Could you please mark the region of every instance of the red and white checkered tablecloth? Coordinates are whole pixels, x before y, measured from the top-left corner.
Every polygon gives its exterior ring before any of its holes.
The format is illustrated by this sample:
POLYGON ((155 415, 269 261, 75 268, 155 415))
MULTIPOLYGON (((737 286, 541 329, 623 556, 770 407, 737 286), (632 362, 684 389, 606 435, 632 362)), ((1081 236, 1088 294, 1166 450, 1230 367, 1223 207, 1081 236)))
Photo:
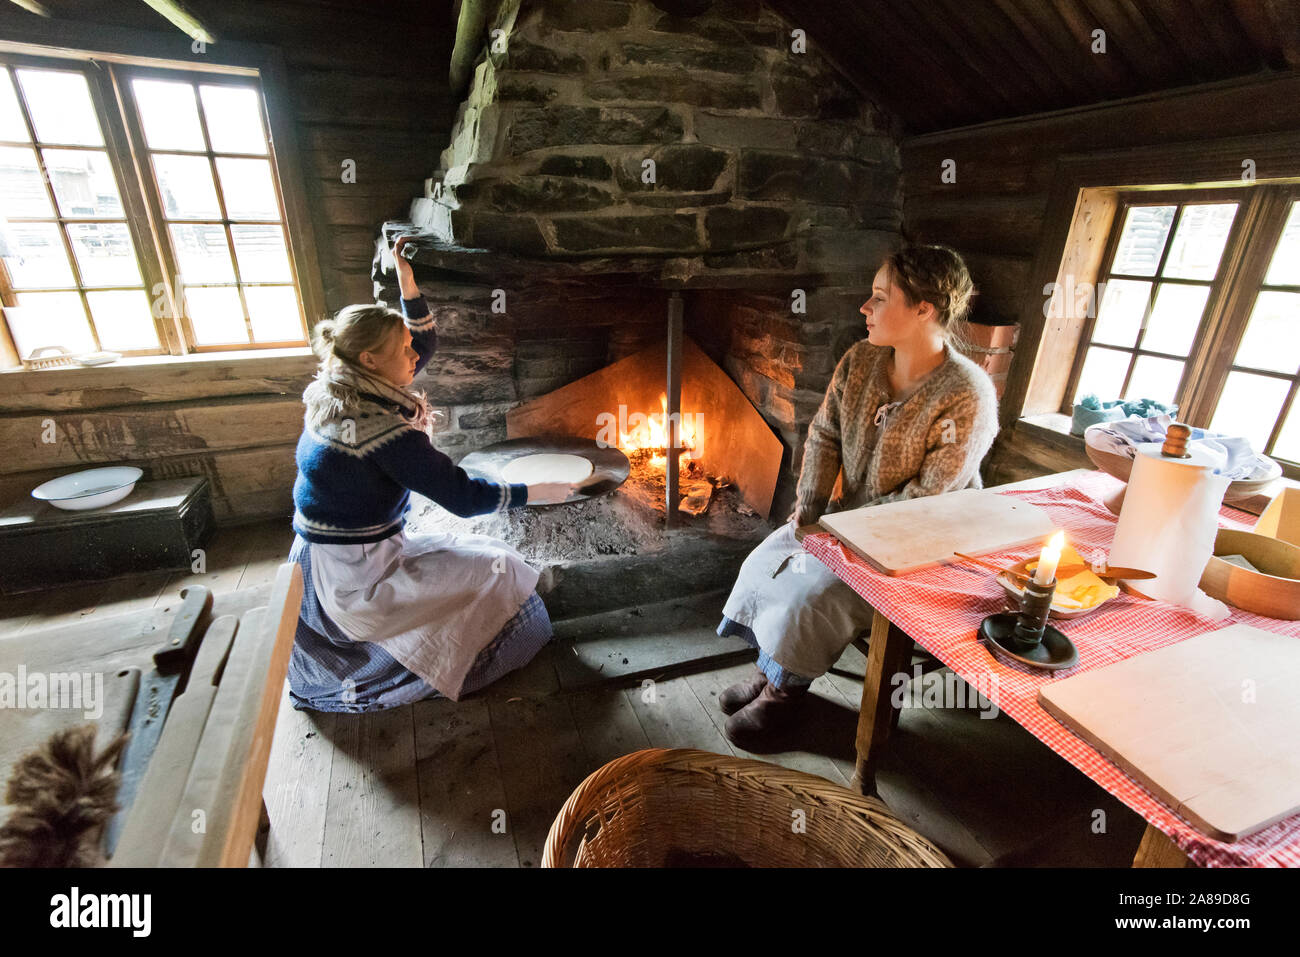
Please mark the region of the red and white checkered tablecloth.
MULTIPOLYGON (((996 657, 975 638, 981 619, 1004 609, 1006 595, 991 573, 969 564, 951 563, 895 577, 880 574, 826 532, 808 535, 802 544, 894 624, 979 691, 996 690, 996 706, 1170 838, 1199 866, 1300 866, 1300 813, 1285 819, 1239 842, 1228 844, 1204 836, 1107 758, 1048 714, 1037 702, 1038 689, 1045 683, 1097 668, 1238 622, 1300 639, 1300 621, 1281 621, 1234 609, 1228 621, 1217 623, 1175 605, 1120 595, 1107 604, 1107 612, 1060 623, 1079 651, 1079 664, 1065 671, 1046 672, 996 657)), ((1109 550, 1117 521, 1101 501, 1119 487, 1119 481, 1102 472, 1090 472, 1048 489, 1004 492, 1045 509, 1086 561, 1094 548, 1109 550)), ((1003 566, 1035 556, 1037 545, 981 556, 1003 566)), ((1225 506, 1221 511, 1222 527, 1250 529, 1256 517, 1225 506)))

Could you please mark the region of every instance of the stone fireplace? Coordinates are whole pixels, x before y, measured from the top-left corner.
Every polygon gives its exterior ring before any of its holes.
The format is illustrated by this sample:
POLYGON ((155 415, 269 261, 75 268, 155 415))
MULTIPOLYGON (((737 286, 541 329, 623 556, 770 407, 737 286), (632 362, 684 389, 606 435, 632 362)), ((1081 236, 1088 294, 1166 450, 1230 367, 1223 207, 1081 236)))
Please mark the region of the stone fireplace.
POLYGON ((814 48, 802 46, 798 27, 757 0, 715 0, 696 16, 674 16, 648 0, 507 0, 497 14, 447 147, 406 221, 385 223, 374 270, 379 298, 395 304, 390 247, 397 234, 419 234, 413 266, 438 321, 440 349, 417 383, 438 410, 437 445, 454 458, 541 425, 532 403, 637 353, 663 355, 670 299, 679 296, 685 349, 724 371, 779 443, 768 507, 742 509, 736 547, 724 579, 767 527, 789 514, 804 436, 840 353, 865 332, 858 312, 877 264, 899 238, 901 200, 897 149, 881 115, 814 48))

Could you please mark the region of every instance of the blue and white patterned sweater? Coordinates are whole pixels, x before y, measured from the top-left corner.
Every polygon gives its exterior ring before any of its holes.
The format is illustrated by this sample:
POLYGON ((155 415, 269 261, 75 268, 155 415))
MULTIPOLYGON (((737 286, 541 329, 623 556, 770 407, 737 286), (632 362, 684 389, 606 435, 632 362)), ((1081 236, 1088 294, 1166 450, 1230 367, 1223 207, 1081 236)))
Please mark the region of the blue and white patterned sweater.
MULTIPOLYGON (((464 517, 521 506, 527 502, 527 485, 505 485, 472 478, 434 447, 428 435, 411 422, 415 410, 405 392, 377 379, 367 379, 367 388, 359 393, 359 404, 315 426, 306 423, 295 452, 298 472, 293 491, 295 510, 292 527, 309 542, 328 544, 359 544, 380 541, 402 530, 411 491, 419 492, 455 514, 464 517)), ((437 346, 434 322, 424 297, 402 301, 401 308, 418 358, 416 374, 425 367, 437 346)))

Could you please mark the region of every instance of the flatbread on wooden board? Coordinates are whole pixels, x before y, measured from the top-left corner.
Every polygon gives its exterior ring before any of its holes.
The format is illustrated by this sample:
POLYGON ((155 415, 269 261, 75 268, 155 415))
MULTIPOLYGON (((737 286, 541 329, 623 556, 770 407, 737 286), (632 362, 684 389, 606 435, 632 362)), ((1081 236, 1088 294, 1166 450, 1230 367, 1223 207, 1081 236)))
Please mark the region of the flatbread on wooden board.
POLYGON ((550 453, 539 453, 520 457, 509 462, 502 469, 503 479, 510 484, 572 483, 581 482, 592 474, 594 468, 591 461, 579 455, 550 453))

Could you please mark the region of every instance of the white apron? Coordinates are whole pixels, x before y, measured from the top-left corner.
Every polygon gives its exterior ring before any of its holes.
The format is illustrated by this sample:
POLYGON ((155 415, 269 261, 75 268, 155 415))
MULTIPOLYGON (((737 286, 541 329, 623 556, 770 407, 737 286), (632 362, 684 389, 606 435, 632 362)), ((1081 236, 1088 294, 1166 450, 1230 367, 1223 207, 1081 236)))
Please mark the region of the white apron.
POLYGON ((439 533, 412 535, 400 533, 373 544, 310 544, 314 593, 328 617, 352 640, 378 643, 394 659, 452 700, 457 700, 466 675, 479 652, 500 632, 534 590, 540 575, 510 545, 484 535, 439 533))
POLYGON ((745 560, 722 612, 727 618, 750 627, 761 649, 786 670, 813 679, 828 671, 855 636, 870 629, 873 613, 871 606, 797 541, 793 521, 772 532, 745 560))

